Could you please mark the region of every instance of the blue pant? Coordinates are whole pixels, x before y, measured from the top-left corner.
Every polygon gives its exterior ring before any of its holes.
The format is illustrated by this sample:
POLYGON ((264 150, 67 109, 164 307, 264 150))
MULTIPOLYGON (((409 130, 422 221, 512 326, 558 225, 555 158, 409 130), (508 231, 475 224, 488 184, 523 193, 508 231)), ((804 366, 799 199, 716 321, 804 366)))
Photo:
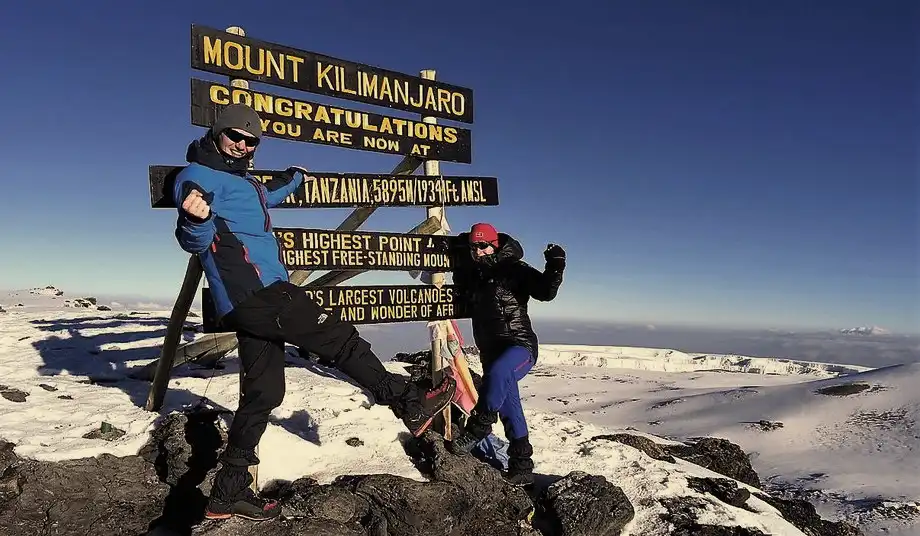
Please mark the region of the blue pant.
POLYGON ((534 364, 531 354, 526 348, 519 346, 514 346, 509 348, 504 352, 484 370, 481 396, 486 407, 490 411, 497 411, 502 421, 508 440, 517 439, 528 435, 527 426, 522 407, 518 383, 531 369, 534 364))

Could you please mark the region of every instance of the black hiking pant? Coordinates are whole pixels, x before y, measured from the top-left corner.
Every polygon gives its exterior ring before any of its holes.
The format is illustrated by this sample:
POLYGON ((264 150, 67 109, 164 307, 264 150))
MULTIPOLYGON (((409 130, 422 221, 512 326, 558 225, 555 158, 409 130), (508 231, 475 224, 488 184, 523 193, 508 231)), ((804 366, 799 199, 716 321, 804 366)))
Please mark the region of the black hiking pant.
POLYGON ((342 321, 324 310, 305 294, 303 289, 288 282, 278 282, 258 291, 221 320, 225 330, 236 331, 239 341, 239 354, 243 373, 241 381, 241 397, 229 431, 228 444, 221 458, 223 466, 215 478, 213 495, 227 501, 249 487, 251 480, 247 466, 260 463, 254 452, 267 426, 270 412, 282 403, 285 392, 285 342, 316 354, 322 363, 335 367, 371 393, 379 404, 391 406, 397 411, 400 398, 407 388, 407 380, 386 370, 367 342, 361 338, 353 325, 342 321))

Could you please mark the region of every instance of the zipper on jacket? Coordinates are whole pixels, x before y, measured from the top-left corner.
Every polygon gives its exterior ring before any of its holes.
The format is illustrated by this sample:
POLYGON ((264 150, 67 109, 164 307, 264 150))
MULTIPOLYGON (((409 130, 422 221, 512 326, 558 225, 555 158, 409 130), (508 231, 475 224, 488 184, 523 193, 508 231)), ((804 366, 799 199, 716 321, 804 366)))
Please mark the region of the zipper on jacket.
POLYGON ((271 227, 269 213, 267 207, 267 202, 261 187, 258 183, 253 180, 247 178, 246 180, 255 188, 258 194, 265 219, 265 223, 264 228, 265 231, 271 231, 271 227))

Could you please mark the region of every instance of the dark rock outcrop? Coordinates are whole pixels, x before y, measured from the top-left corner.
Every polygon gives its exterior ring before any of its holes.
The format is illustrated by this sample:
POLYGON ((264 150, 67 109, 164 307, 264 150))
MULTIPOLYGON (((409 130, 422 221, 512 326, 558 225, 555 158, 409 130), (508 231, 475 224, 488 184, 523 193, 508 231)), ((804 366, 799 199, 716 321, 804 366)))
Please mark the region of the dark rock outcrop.
POLYGON ((0 394, 3 398, 12 402, 20 403, 24 403, 29 395, 29 393, 15 388, 9 387, 5 385, 0 385, 0 394))
POLYGON ((587 474, 583 472, 573 472, 564 478, 550 485, 545 491, 541 501, 549 514, 555 533, 564 536, 619 536, 625 525, 631 521, 635 514, 634 508, 621 488, 612 484, 603 476, 587 474))
POLYGON ((692 489, 701 493, 708 493, 723 502, 734 507, 745 508, 747 500, 751 497, 750 492, 746 489, 737 485, 737 481, 731 479, 711 478, 688 477, 688 486, 692 489))
POLYGON ((667 512, 661 515, 662 519, 671 525, 670 536, 769 536, 759 530, 738 526, 708 525, 699 523, 699 512, 706 510, 708 505, 706 501, 697 497, 669 497, 659 501, 667 512))
POLYGON ((756 497, 766 502, 781 512, 785 519, 810 536, 862 536, 862 532, 857 528, 845 522, 835 522, 822 519, 817 513, 815 507, 810 503, 801 499, 784 499, 768 495, 764 493, 754 493, 756 497))
POLYGON ((118 457, 105 454, 97 457, 57 462, 40 462, 18 458, 13 452, 13 445, 0 441, 0 534, 53 534, 57 536, 83 536, 88 535, 135 536, 146 533, 150 520, 158 517, 169 488, 160 482, 153 467, 138 456, 118 457))
POLYGON ((665 446, 666 450, 675 456, 757 488, 762 487, 759 477, 754 470, 746 453, 737 445, 725 439, 706 437, 685 445, 665 446))
MULTIPOLYGON (((283 503, 284 517, 263 524, 244 520, 208 521, 202 517, 225 434, 217 422, 219 412, 205 409, 186 414, 173 414, 162 418, 138 456, 115 457, 109 455, 62 462, 42 462, 17 458, 10 443, 0 442, 0 534, 155 536, 290 536, 302 534, 334 536, 450 536, 457 534, 511 536, 617 536, 635 515, 635 507, 620 487, 600 476, 575 471, 539 485, 529 493, 506 483, 497 470, 471 456, 456 456, 446 451, 442 436, 432 432, 421 438, 403 437, 404 447, 428 482, 387 474, 346 475, 323 485, 310 478, 272 482, 262 493, 283 503)), ((672 526, 670 534, 761 536, 761 531, 699 524, 700 514, 716 501, 747 509, 751 493, 729 478, 688 478, 690 488, 704 496, 651 498, 639 506, 664 507, 662 521, 672 526)), ((784 500, 758 492, 756 496, 773 505, 807 534, 853 536, 861 534, 847 525, 822 520, 808 502, 784 500)), ((679 450, 684 455, 749 479, 744 468, 745 454, 724 440, 703 439, 679 450)), ((616 440, 648 451, 655 457, 665 456, 676 447, 658 445, 646 438, 631 439, 627 433, 591 439, 595 441, 616 440)))
MULTIPOLYGON (((640 435, 620 433, 621 434, 606 434, 592 437, 588 442, 594 442, 600 440, 616 441, 632 447, 645 453, 653 459, 670 463, 676 463, 675 458, 666 451, 666 446, 659 444, 648 438, 640 435)), ((586 445, 581 448, 590 452, 590 445, 586 445)))
POLYGON ((827 387, 819 389, 815 392, 819 394, 830 396, 848 396, 862 392, 866 390, 870 389, 870 385, 863 383, 846 383, 827 387))

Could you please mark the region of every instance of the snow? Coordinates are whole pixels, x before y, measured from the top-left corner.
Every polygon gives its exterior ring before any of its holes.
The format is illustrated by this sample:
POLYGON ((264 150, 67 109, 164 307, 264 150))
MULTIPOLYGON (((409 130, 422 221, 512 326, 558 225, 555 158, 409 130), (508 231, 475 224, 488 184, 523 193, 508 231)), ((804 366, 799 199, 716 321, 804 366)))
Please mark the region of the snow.
MULTIPOLYGON (((773 535, 802 535, 770 506, 752 496, 753 512, 725 505, 687 487, 688 476, 721 476, 678 458, 677 465, 654 460, 639 450, 614 441, 591 440, 602 434, 633 433, 665 444, 701 436, 723 437, 742 446, 769 490, 785 489, 813 501, 823 517, 854 522, 867 534, 920 535, 918 456, 920 400, 912 391, 920 382, 920 363, 874 368, 858 364, 832 364, 790 359, 692 353, 669 349, 543 344, 539 363, 520 384, 539 474, 563 476, 575 469, 605 476, 623 489, 637 511, 624 535, 665 533, 657 504, 643 499, 683 496, 698 497, 709 505, 700 522, 756 528, 773 535), (867 387, 853 394, 818 391, 856 382, 867 387)), ((238 361, 229 357, 218 371, 183 367, 176 370, 160 414, 143 410, 150 383, 128 379, 127 371, 157 358, 170 311, 166 308, 145 312, 112 302, 76 308, 64 304, 86 296, 69 297, 50 289, 31 289, 0 297, 0 394, 13 388, 29 394, 23 403, 0 396, 0 438, 16 443, 17 455, 44 460, 60 460, 102 454, 135 455, 161 415, 202 403, 232 411, 238 400, 238 361), (114 441, 82 437, 106 422, 127 433, 114 441)), ((289 355, 285 400, 274 412, 260 446, 259 484, 306 475, 326 483, 343 474, 389 473, 424 480, 400 446, 406 434, 401 422, 338 372, 289 355)), ((387 361, 386 368, 404 374, 406 364, 387 361)), ((192 340, 196 334, 189 329, 183 339, 192 340)), ((471 369, 481 372, 478 361, 472 360, 471 369)))

